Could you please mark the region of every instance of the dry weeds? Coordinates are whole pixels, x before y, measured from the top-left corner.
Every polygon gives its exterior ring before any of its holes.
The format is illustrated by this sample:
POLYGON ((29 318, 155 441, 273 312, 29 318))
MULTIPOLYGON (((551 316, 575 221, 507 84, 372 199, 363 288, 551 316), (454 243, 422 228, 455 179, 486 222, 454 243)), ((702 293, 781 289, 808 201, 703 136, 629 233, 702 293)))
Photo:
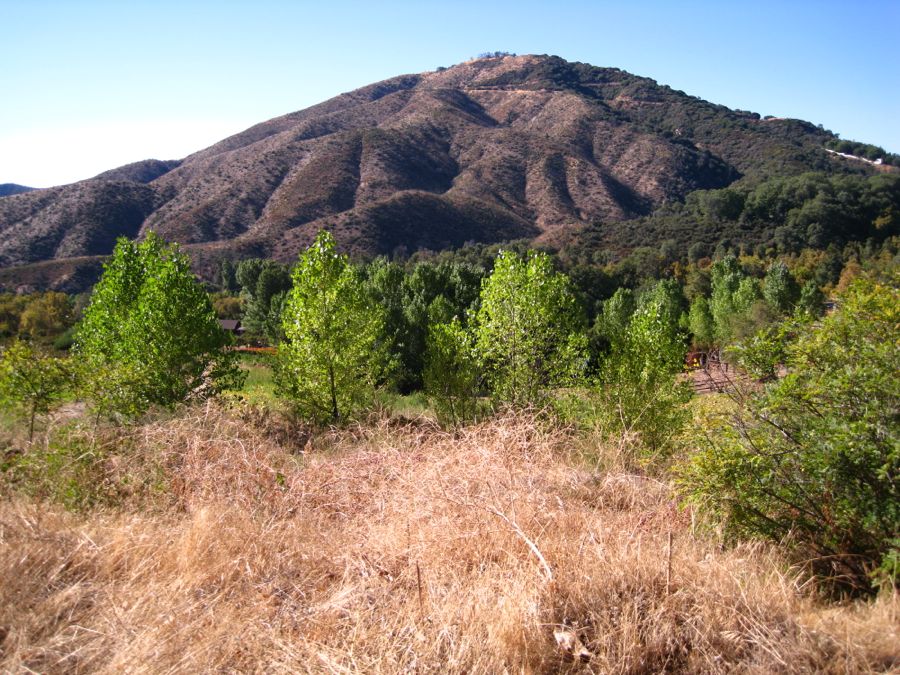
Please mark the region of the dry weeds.
POLYGON ((0 669, 11 672, 485 672, 883 672, 898 668, 897 597, 883 597, 874 603, 837 606, 819 603, 789 574, 773 549, 756 544, 725 550, 692 534, 690 515, 676 508, 666 485, 639 475, 591 472, 569 457, 576 440, 564 432, 543 430, 530 419, 510 417, 448 435, 425 422, 400 426, 388 422, 311 437, 302 452, 289 454, 266 433, 211 405, 182 419, 145 426, 132 433, 131 446, 163 468, 169 491, 157 506, 76 515, 19 499, 0 504, 0 669))

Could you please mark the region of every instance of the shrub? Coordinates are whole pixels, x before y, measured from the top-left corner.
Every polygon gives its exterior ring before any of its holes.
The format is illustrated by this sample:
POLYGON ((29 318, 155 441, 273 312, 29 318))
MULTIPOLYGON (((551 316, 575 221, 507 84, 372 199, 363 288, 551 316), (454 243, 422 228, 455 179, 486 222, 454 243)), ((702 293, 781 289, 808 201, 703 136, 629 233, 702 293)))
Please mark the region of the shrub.
POLYGON ((740 402, 732 414, 713 416, 704 420, 698 448, 681 469, 681 482, 689 500, 695 502, 715 520, 723 522, 730 537, 764 537, 787 542, 798 557, 811 559, 812 571, 858 589, 869 589, 869 574, 881 564, 895 560, 900 519, 898 410, 900 406, 900 385, 895 371, 900 359, 896 330, 900 322, 900 294, 897 289, 861 279, 840 299, 840 310, 823 320, 821 326, 807 325, 785 349, 788 376, 740 402))

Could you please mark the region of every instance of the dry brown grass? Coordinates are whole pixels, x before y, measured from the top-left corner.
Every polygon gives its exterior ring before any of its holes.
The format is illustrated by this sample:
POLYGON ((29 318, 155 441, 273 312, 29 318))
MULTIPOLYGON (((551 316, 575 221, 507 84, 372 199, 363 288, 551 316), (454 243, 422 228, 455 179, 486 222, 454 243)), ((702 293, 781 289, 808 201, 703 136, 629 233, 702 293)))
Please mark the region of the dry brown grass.
POLYGON ((485 672, 867 672, 899 668, 896 597, 883 597, 874 603, 837 606, 819 603, 800 588, 773 549, 753 544, 725 551, 691 534, 690 515, 677 509, 666 485, 634 474, 595 474, 569 456, 577 440, 564 432, 543 430, 528 418, 504 418, 451 435, 423 424, 384 423, 312 437, 301 454, 288 454, 256 426, 211 406, 182 419, 149 425, 132 432, 130 445, 163 467, 169 491, 155 506, 75 515, 20 499, 0 503, 0 668, 12 672, 485 672), (576 660, 559 648, 553 634, 583 656, 576 660))

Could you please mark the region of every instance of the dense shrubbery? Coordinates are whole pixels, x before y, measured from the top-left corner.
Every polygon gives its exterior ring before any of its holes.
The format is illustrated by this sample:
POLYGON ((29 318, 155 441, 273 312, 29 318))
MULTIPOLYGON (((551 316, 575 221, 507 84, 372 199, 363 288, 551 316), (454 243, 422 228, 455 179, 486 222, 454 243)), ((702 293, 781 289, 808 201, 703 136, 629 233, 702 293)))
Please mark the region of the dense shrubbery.
POLYGON ((900 293, 896 288, 859 279, 839 300, 839 309, 817 325, 808 325, 787 345, 773 344, 771 350, 784 350, 788 376, 738 402, 733 414, 707 419, 704 434, 698 435, 699 450, 691 457, 683 474, 683 484, 695 502, 726 524, 728 531, 736 537, 763 536, 786 542, 808 561, 815 571, 845 583, 860 584, 878 565, 886 576, 896 582, 900 521, 900 430, 897 417, 900 406, 900 381, 896 378, 899 359, 897 328, 900 323, 900 293))
POLYGON ((900 156, 885 151, 882 147, 850 140, 835 139, 826 143, 826 147, 837 152, 867 159, 871 161, 876 161, 880 159, 882 163, 895 166, 900 164, 900 156))
POLYGON ((711 256, 720 243, 762 252, 796 253, 805 248, 823 249, 832 244, 842 246, 853 241, 882 240, 900 233, 900 174, 879 174, 871 176, 815 173, 806 173, 796 176, 776 177, 757 183, 741 182, 720 190, 699 190, 689 194, 684 203, 671 203, 660 208, 645 218, 617 223, 599 223, 579 238, 572 250, 564 251, 565 256, 582 260, 607 250, 635 250, 654 245, 653 255, 665 243, 676 258, 711 256))

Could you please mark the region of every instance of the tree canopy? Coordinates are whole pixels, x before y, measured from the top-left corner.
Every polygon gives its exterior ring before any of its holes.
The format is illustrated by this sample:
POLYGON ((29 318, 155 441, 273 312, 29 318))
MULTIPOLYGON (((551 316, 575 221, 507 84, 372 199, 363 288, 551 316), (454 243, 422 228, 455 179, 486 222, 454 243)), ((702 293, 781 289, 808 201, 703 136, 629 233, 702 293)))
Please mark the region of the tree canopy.
POLYGON ((77 332, 75 349, 82 366, 86 393, 102 412, 138 414, 152 405, 170 406, 188 399, 204 398, 222 390, 239 386, 242 373, 237 364, 237 354, 225 350, 231 339, 219 326, 207 294, 191 274, 189 260, 177 248, 151 232, 142 243, 120 239, 95 289, 77 332))
POLYGON ((360 271, 350 264, 346 256, 336 252, 334 239, 327 231, 321 231, 311 246, 301 254, 292 274, 293 287, 286 297, 282 317, 285 342, 280 346, 276 379, 280 393, 293 401, 301 414, 317 422, 338 422, 346 419, 372 402, 376 385, 383 371, 386 359, 383 337, 384 318, 382 309, 366 293, 360 271))

